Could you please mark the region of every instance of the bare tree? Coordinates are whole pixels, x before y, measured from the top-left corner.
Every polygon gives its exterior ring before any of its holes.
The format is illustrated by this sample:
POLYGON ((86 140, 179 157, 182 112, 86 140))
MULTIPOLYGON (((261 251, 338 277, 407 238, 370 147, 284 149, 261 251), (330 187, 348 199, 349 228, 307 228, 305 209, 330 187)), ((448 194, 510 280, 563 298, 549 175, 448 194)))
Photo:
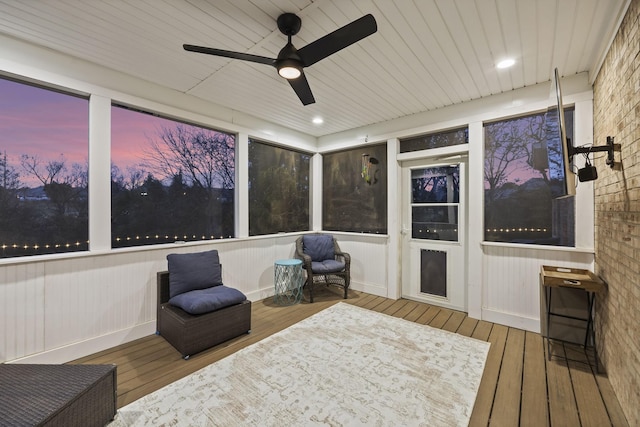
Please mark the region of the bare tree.
POLYGON ((115 183, 118 188, 128 190, 133 190, 142 186, 148 174, 145 170, 134 166, 128 166, 126 169, 126 175, 122 172, 118 166, 112 163, 111 168, 111 179, 113 183, 115 183))
MULTIPOLYGON (((58 215, 63 215, 71 213, 70 208, 81 198, 81 194, 86 190, 88 182, 88 166, 75 163, 72 164, 70 170, 66 164, 66 160, 61 153, 59 159, 46 162, 42 161, 38 156, 31 156, 24 154, 21 157, 21 166, 28 173, 34 176, 43 184, 45 192, 55 207, 58 215)), ((76 205, 76 212, 78 208, 76 205)))
POLYGON ((499 198, 498 189, 508 180, 509 168, 513 163, 522 160, 529 161, 530 153, 527 146, 528 142, 525 132, 518 126, 509 121, 504 121, 491 124, 485 127, 485 157, 484 178, 489 187, 488 195, 491 201, 499 198))
POLYGON ((18 209, 18 199, 17 194, 20 187, 20 179, 19 174, 14 167, 9 164, 6 152, 0 157, 0 228, 6 236, 6 228, 11 221, 10 219, 19 216, 18 209))
POLYGON ((235 139, 232 135, 192 126, 178 125, 173 128, 163 127, 158 132, 159 139, 149 139, 150 149, 145 159, 145 164, 155 175, 169 179, 181 173, 187 184, 209 190, 215 188, 234 189, 235 171, 234 159, 235 155, 235 139))
POLYGON ((7 155, 6 150, 1 157, 0 155, 0 187, 6 190, 14 190, 20 188, 20 176, 14 167, 9 164, 7 155))
MULTIPOLYGON (((142 165, 147 167, 154 176, 161 177, 167 186, 179 176, 180 183, 190 189, 190 193, 196 194, 197 203, 202 203, 203 233, 207 235, 227 235, 233 232, 233 208, 228 206, 229 190, 234 189, 235 173, 235 139, 233 135, 197 127, 178 124, 174 127, 161 127, 158 132, 158 138, 149 140, 150 148, 142 165)), ((192 211, 197 206, 191 206, 192 211)))

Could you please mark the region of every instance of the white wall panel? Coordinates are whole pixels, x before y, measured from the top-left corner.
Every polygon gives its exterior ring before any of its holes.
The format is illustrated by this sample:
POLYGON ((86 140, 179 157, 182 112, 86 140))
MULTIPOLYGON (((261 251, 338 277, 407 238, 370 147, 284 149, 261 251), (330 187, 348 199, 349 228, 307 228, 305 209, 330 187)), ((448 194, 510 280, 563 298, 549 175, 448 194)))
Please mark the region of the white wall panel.
POLYGON ((1 322, 0 355, 1 360, 12 359, 29 352, 34 353, 42 350, 44 333, 43 328, 43 315, 44 299, 43 295, 44 283, 42 272, 42 266, 21 264, 8 268, 0 268, 0 307, 2 311, 0 315, 1 322))
POLYGON ((517 247, 512 245, 484 245, 483 250, 483 280, 484 288, 483 303, 483 319, 500 323, 536 332, 540 332, 540 289, 539 274, 541 265, 546 265, 593 269, 594 257, 592 253, 574 251, 570 250, 565 251, 554 249, 517 247))
MULTIPOLYGON (((167 269, 166 254, 181 253, 218 249, 223 267, 223 279, 226 284, 240 289, 253 301, 273 296, 273 264, 276 259, 294 258, 296 235, 283 235, 148 248, 127 249, 99 255, 79 255, 50 260, 37 259, 32 262, 6 263, 0 267, 0 320, 2 336, 0 340, 0 361, 48 363, 60 363, 153 333, 155 329, 156 307, 156 272, 167 269)), ((343 249, 352 253, 352 281, 354 289, 366 290, 379 295, 386 295, 386 236, 337 235, 343 249)))
POLYGON ((339 243, 341 249, 351 255, 351 287, 354 289, 381 296, 387 297, 388 281, 388 250, 387 245, 389 244, 387 236, 381 236, 360 234, 334 233, 339 243))

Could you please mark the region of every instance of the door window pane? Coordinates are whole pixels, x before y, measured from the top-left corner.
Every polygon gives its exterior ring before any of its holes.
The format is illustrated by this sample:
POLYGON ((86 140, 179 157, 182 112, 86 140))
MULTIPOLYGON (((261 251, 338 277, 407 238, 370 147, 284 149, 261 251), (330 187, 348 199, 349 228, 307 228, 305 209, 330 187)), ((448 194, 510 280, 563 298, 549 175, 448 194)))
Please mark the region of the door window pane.
POLYGON ((235 135, 220 131, 185 123, 114 105, 112 109, 112 248, 182 241, 204 240, 234 237, 234 227, 235 135))
POLYGON ((412 203, 459 203, 459 165, 447 166, 413 170, 411 171, 412 189, 412 203))
POLYGON ((429 206, 412 206, 412 238, 419 239, 439 240, 450 241, 458 241, 458 206, 452 205, 444 205, 438 206, 431 205, 429 206))
POLYGON ((412 200, 412 238, 417 239, 452 241, 458 241, 458 216, 460 169, 459 165, 449 165, 447 166, 433 167, 411 170, 412 200))
POLYGON ((0 257, 4 258, 88 250, 88 99, 65 93, 5 79, 0 79, 0 257))

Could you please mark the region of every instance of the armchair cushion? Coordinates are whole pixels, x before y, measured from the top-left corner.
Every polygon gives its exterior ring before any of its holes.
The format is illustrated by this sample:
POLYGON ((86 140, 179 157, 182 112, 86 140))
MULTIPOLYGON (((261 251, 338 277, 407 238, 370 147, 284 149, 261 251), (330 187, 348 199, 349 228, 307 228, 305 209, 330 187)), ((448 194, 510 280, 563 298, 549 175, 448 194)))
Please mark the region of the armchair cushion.
POLYGON ((233 305, 238 304, 246 300, 246 296, 239 290, 221 285, 210 287, 210 288, 194 290, 176 295, 169 300, 169 304, 179 307, 186 312, 194 315, 206 313, 210 312, 233 305))
POLYGON ((180 294, 195 290, 203 289, 222 284, 221 268, 217 249, 203 252, 182 254, 171 254, 167 255, 169 274, 169 294, 171 298, 180 294))
POLYGON ((335 258, 333 236, 329 235, 303 235, 303 249, 304 253, 310 256, 312 261, 317 262, 321 262, 327 260, 334 260, 335 258))
POLYGON ((333 259, 329 259, 321 262, 314 262, 312 261, 311 265, 313 273, 318 273, 323 274, 339 272, 345 270, 345 263, 333 259))

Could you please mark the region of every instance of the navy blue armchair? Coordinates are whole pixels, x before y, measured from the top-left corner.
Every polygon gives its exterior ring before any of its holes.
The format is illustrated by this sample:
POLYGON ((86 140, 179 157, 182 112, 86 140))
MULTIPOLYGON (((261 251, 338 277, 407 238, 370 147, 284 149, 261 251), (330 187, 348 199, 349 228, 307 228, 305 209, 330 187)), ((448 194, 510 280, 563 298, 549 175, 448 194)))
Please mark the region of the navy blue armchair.
POLYGON ((344 299, 346 299, 350 282, 350 268, 351 258, 349 254, 342 251, 339 246, 335 238, 329 234, 315 233, 301 236, 296 241, 296 258, 303 260, 303 267, 306 272, 306 281, 304 286, 309 290, 310 303, 313 303, 313 289, 316 284, 322 283, 340 287, 344 289, 344 299))

